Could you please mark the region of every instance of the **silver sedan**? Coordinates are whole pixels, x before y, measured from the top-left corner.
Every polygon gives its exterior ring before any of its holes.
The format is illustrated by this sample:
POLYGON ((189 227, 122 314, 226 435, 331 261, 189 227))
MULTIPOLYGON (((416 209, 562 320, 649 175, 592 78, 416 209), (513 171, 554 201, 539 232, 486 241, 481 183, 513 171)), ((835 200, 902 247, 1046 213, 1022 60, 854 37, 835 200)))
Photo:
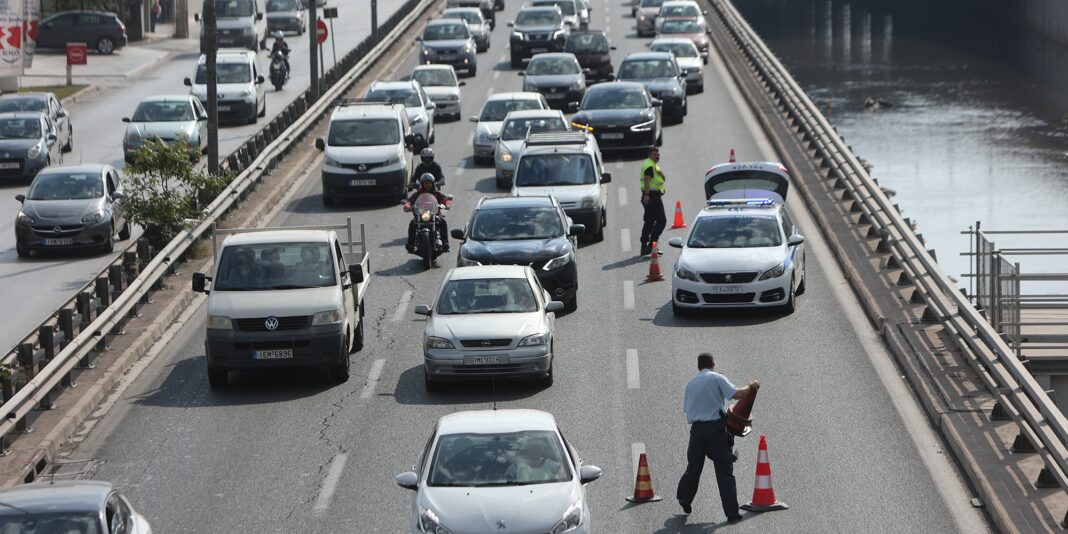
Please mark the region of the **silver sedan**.
POLYGON ((151 534, 151 528, 146 519, 134 510, 129 501, 117 491, 110 483, 94 481, 56 481, 47 483, 38 483, 16 486, 0 492, 0 532, 37 533, 104 533, 151 534))

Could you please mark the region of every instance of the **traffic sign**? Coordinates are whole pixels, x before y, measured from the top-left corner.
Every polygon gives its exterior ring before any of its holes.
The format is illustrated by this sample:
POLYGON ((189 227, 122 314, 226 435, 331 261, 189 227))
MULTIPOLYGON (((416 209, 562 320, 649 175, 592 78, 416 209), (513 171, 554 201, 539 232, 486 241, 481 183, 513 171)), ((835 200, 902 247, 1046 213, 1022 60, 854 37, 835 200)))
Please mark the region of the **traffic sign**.
POLYGON ((87 65, 87 43, 66 43, 66 55, 67 65, 87 65))
POLYGON ((326 23, 321 19, 317 19, 316 23, 316 27, 317 41, 320 46, 327 40, 328 34, 326 23))
POLYGON ((323 18, 328 19, 338 18, 338 9, 335 7, 326 7, 322 9, 323 14, 323 18))

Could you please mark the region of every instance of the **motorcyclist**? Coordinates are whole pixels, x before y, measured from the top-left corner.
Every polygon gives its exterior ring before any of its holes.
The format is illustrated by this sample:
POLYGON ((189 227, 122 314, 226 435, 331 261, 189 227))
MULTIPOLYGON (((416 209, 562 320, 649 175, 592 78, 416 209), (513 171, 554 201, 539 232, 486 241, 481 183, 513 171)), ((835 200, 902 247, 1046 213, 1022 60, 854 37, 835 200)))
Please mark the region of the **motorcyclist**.
POLYGON ((411 180, 409 184, 409 190, 419 188, 419 180, 421 176, 428 173, 434 176, 436 184, 436 188, 440 188, 444 183, 444 175, 440 164, 434 161, 435 156, 432 148, 427 147, 421 150, 420 155, 421 163, 414 169, 411 180))
POLYGON ((412 133, 407 135, 405 138, 405 142, 408 148, 413 154, 417 153, 421 153, 424 148, 429 148, 429 144, 423 136, 424 135, 412 133))
MULTIPOLYGON (((411 210, 417 198, 423 194, 431 194, 437 199, 438 203, 450 207, 452 202, 444 195, 435 189, 435 176, 429 173, 425 173, 419 177, 419 188, 414 194, 409 197, 404 205, 405 212, 411 210)), ((442 248, 443 252, 449 252, 448 228, 445 218, 439 214, 437 221, 439 237, 442 243, 442 248)), ((407 252, 415 252, 416 227, 414 217, 409 226, 406 248, 407 252)))
POLYGON ((271 53, 272 58, 276 53, 281 52, 283 61, 287 75, 290 71, 290 66, 288 56, 290 52, 290 48, 284 39, 284 35, 282 31, 276 31, 274 34, 275 40, 272 46, 271 53))

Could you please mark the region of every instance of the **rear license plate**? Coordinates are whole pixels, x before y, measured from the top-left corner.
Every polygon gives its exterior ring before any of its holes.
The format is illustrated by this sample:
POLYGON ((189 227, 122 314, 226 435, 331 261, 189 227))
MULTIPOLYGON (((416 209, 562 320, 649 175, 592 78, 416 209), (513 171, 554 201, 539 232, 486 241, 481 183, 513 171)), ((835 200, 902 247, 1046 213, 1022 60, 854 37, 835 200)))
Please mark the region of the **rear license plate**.
POLYGON ((20 167, 19 163, 15 162, 3 162, 5 163, 0 163, 0 169, 19 169, 20 167))
POLYGON ((218 105, 217 108, 219 112, 225 112, 230 111, 231 107, 227 105, 228 106, 218 105))
POLYGON ((531 53, 535 54, 548 52, 548 48, 531 48, 531 53))
POLYGON ((475 356, 471 358, 471 363, 476 365, 483 364, 495 364, 499 363, 499 357, 494 355, 495 356, 475 356))
POLYGON ((625 136, 624 135, 623 133, 604 133, 599 136, 603 139, 621 139, 625 136))
POLYGON ((563 99, 566 95, 562 93, 549 93, 544 95, 547 99, 552 100, 556 100, 563 99))
POLYGON ((270 350, 254 351, 253 356, 254 359, 261 360, 286 359, 293 358, 293 353, 292 349, 278 349, 274 350, 270 350))
POLYGON ((735 285, 733 286, 717 286, 712 288, 712 293, 729 294, 736 294, 742 292, 742 286, 735 285))
POLYGON ((349 186, 374 186, 376 182, 374 179, 353 179, 349 181, 349 186))
POLYGON ((73 238, 52 238, 50 239, 45 239, 43 243, 47 246, 65 246, 73 244, 73 238))

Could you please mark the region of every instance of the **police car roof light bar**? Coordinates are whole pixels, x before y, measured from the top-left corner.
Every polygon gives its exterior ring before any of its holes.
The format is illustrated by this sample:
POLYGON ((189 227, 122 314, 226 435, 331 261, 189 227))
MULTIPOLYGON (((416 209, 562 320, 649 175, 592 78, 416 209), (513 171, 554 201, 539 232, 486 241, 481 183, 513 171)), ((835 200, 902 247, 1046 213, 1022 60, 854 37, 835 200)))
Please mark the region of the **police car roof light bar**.
POLYGON ((774 207, 776 204, 774 200, 769 198, 751 198, 749 199, 710 199, 706 201, 706 208, 734 208, 743 207, 766 208, 774 207))

